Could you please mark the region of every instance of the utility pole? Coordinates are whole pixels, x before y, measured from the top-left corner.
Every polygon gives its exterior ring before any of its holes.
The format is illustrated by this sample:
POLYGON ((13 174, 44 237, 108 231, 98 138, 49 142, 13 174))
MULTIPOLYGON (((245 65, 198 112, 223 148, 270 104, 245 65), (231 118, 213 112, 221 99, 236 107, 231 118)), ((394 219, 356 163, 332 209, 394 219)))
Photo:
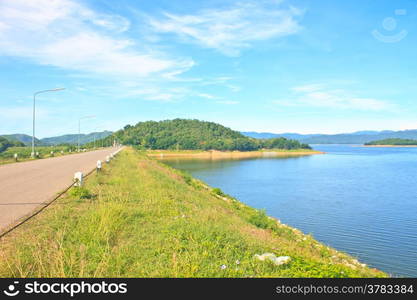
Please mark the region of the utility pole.
POLYGON ((66 89, 64 88, 56 88, 54 89, 45 90, 39 91, 34 93, 33 98, 33 122, 32 143, 32 148, 31 157, 35 157, 35 112, 36 96, 41 93, 52 92, 60 91, 66 89))

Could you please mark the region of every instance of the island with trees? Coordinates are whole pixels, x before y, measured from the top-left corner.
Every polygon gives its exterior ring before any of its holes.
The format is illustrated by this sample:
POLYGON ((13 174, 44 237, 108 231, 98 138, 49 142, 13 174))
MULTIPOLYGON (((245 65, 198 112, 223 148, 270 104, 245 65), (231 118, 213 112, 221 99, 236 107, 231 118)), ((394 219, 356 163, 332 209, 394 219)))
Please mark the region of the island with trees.
POLYGON ((216 123, 196 120, 182 119, 173 119, 175 120, 153 121, 140 122, 133 126, 128 125, 105 139, 108 140, 116 140, 120 143, 127 145, 133 145, 143 149, 160 150, 207 150, 230 151, 254 151, 264 149, 278 149, 293 150, 298 149, 311 150, 310 146, 295 140, 287 139, 282 137, 267 139, 256 139, 245 136, 239 132, 233 130, 216 123))
POLYGON ((368 142, 364 144, 365 146, 374 147, 417 147, 417 140, 411 139, 391 138, 387 138, 389 139, 385 139, 368 142))

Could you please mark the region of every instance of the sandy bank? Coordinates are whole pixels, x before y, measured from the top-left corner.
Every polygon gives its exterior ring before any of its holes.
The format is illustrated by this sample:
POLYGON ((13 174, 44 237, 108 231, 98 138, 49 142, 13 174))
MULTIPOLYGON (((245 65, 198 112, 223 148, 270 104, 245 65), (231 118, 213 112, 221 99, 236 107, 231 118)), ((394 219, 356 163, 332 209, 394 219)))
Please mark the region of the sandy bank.
POLYGON ((188 150, 180 151, 158 150, 147 151, 147 155, 152 157, 165 159, 168 158, 191 158, 214 159, 235 159, 250 158, 273 157, 287 157, 302 156, 318 154, 324 154, 324 152, 317 151, 313 150, 280 150, 258 151, 249 151, 245 152, 239 151, 196 151, 188 150))

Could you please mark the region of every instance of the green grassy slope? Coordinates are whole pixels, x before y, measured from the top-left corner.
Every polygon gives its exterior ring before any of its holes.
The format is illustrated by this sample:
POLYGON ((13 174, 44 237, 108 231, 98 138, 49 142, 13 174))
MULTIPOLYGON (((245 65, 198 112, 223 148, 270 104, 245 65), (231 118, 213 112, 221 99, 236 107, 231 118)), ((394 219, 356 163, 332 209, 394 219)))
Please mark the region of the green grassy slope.
POLYGON ((258 211, 222 194, 220 190, 211 188, 188 175, 168 167, 128 147, 118 155, 100 174, 89 177, 82 193, 73 189, 43 212, 2 239, 0 245, 0 277, 7 277, 80 277, 279 277, 366 277, 387 276, 381 272, 362 265, 354 259, 317 242, 311 237, 280 223, 258 211), (253 256, 267 252, 291 257, 291 262, 278 267, 270 262, 257 260, 253 256))

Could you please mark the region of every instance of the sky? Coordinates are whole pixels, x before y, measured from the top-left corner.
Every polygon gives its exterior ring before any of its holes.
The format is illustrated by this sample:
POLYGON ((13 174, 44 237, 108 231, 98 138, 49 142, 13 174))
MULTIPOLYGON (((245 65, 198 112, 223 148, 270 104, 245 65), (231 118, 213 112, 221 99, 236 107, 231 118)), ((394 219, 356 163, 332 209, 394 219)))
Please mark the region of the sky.
POLYGON ((78 122, 81 117, 81 132, 117 130, 128 124, 135 124, 140 121, 190 118, 216 122, 236 130, 265 132, 336 133, 364 130, 400 130, 417 129, 417 2, 413 0, 359 0, 345 1, 323 0, 256 0, 247 1, 211 0, 200 1, 188 0, 0 0, 0 134, 19 133, 31 134, 33 94, 38 91, 62 87, 66 90, 39 94, 36 98, 36 136, 40 138, 78 132, 78 122))

